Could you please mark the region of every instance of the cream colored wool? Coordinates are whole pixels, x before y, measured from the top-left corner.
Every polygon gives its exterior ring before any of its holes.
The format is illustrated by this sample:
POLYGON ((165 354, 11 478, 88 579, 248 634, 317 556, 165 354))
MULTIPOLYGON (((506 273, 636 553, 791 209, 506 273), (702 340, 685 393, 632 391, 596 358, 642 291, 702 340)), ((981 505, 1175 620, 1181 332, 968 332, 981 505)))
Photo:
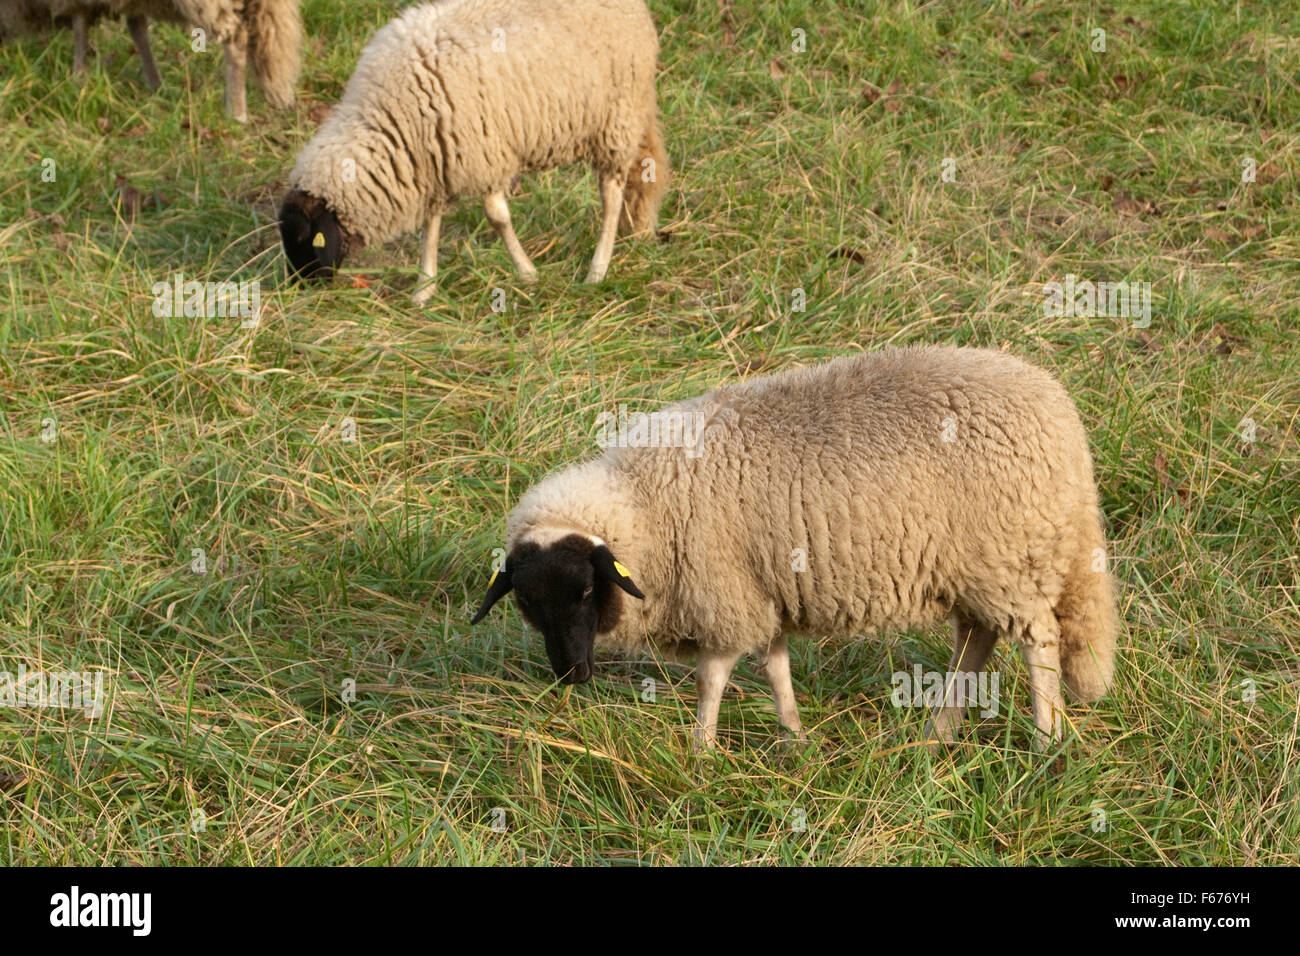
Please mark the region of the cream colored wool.
POLYGON ((226 105, 232 116, 242 121, 247 119, 245 100, 245 66, 251 61, 255 77, 271 105, 282 110, 294 105, 294 87, 299 73, 302 30, 298 0, 19 0, 5 13, 0 13, 0 37, 36 30, 48 25, 51 17, 70 19, 77 34, 77 68, 85 69, 85 25, 105 15, 123 16, 140 23, 131 29, 150 85, 157 86, 157 73, 144 31, 147 19, 184 23, 205 30, 207 42, 224 44, 226 59, 226 105))
MULTIPOLYGON (((884 350, 749 380, 667 408, 665 413, 705 413, 703 439, 690 456, 681 448, 611 448, 599 459, 553 474, 527 492, 507 519, 508 551, 525 542, 547 543, 572 532, 603 539, 646 596, 644 601, 624 600, 618 626, 596 638, 596 646, 625 651, 653 644, 662 652, 697 651, 722 661, 723 683, 737 655, 756 652, 784 657, 784 634, 824 637, 928 626, 951 616, 958 626, 954 669, 979 671, 998 635, 1020 641, 1031 670, 1036 720, 1044 738, 1058 733, 1061 707, 1056 670, 1076 697, 1089 702, 1105 693, 1112 679, 1116 618, 1088 439, 1069 395, 1048 373, 1006 354, 976 349, 927 347, 884 350)), ((937 718, 937 735, 950 740, 961 712, 951 706, 937 718)), ((790 691, 787 727, 800 730, 790 691)), ((781 709, 780 681, 769 672, 781 709)))
MULTIPOLYGON (((653 228, 653 210, 639 209, 641 160, 648 153, 661 155, 659 179, 668 174, 659 137, 654 84, 658 39, 644 0, 441 0, 410 8, 379 30, 367 45, 339 103, 301 153, 290 175, 290 185, 323 200, 345 230, 368 245, 414 229, 461 197, 503 194, 517 174, 586 161, 600 174, 627 180, 623 232, 653 228)), ((512 250, 522 275, 532 266, 512 250)))

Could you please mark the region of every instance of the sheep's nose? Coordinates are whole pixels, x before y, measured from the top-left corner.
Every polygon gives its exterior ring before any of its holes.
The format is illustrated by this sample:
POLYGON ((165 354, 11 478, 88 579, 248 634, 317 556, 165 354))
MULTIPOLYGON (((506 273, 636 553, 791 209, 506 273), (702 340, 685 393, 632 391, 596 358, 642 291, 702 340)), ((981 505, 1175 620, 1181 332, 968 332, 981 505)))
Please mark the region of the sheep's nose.
POLYGON ((590 669, 586 662, 575 663, 564 679, 564 683, 579 684, 587 682, 591 676, 590 669))

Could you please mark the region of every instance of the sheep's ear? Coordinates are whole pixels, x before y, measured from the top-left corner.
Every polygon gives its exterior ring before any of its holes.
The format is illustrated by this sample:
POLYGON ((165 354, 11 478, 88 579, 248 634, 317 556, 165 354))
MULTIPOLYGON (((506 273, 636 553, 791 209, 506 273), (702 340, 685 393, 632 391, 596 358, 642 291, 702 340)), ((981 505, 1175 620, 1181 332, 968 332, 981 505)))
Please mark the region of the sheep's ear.
POLYGON ((631 579, 629 570, 615 559, 608 547, 601 545, 593 550, 591 558, 596 574, 600 578, 614 584, 630 595, 638 599, 644 600, 645 596, 631 579))
POLYGON ((494 571, 489 583, 488 591, 479 608, 470 623, 475 626, 483 619, 494 604, 511 591, 513 587, 510 568, 508 564, 500 571, 494 571))
POLYGON ((320 270, 327 275, 332 275, 341 263, 343 256, 343 247, 342 231, 336 218, 332 212, 325 210, 322 216, 318 217, 313 224, 315 230, 311 242, 320 270))

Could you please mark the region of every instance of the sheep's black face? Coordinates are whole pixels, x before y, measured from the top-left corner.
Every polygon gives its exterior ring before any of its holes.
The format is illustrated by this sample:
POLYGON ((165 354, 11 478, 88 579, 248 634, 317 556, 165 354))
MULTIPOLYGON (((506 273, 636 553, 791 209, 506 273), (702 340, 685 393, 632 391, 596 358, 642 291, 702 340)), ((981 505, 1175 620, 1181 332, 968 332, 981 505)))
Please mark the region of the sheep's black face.
POLYGON ((279 222, 283 246, 291 267, 291 274, 297 281, 331 278, 342 262, 349 243, 349 237, 341 227, 337 218, 319 198, 296 189, 286 195, 279 214, 279 222))
POLYGON ((643 600, 644 596, 606 546, 582 535, 572 534, 544 547, 528 541, 517 545, 508 557, 505 569, 494 576, 487 596, 471 623, 478 623, 497 600, 513 589, 522 617, 543 635, 547 654, 556 677, 565 684, 586 683, 594 674, 594 645, 596 635, 613 629, 621 613, 621 591, 643 600))

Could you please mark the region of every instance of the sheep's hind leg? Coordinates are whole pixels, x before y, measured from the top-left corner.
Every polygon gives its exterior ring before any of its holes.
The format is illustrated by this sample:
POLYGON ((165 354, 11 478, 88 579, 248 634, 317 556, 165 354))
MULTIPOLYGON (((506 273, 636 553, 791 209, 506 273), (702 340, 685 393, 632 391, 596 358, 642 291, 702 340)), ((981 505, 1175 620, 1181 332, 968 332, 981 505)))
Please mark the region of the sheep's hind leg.
POLYGON ((598 283, 604 279, 610 263, 622 208, 622 199, 625 180, 621 174, 601 174, 600 188, 603 212, 603 222, 595 253, 586 279, 586 283, 598 283))
POLYGON ((431 212, 426 219, 424 234, 424 245, 416 291, 413 296, 414 305, 424 305, 436 289, 437 261, 441 212, 431 212))
POLYGON ((85 12, 74 13, 72 20, 74 41, 74 58, 73 69, 74 73, 85 74, 88 69, 88 18, 85 12))
POLYGON ((716 744, 716 731, 721 698, 734 665, 741 656, 739 652, 702 650, 697 661, 696 674, 698 702, 697 722, 694 731, 694 742, 696 751, 712 750, 716 744))
POLYGON ((233 37, 224 43, 225 63, 225 102, 228 113, 235 121, 243 123, 248 121, 246 101, 246 71, 248 51, 248 33, 246 27, 241 26, 233 37))
POLYGON ((771 642, 766 649, 760 653, 760 666, 771 688, 778 717, 781 724, 793 739, 805 739, 793 691, 787 639, 784 635, 780 635, 771 642))
POLYGON ((925 736, 932 741, 952 744, 964 719, 970 701, 966 699, 965 689, 976 683, 984 672, 986 663, 997 641, 997 634, 962 615, 957 615, 954 622, 954 649, 945 680, 945 698, 930 720, 925 736))
POLYGON ((521 280, 528 282, 536 281, 537 270, 523 249, 512 226, 510 215, 504 192, 497 191, 487 194, 484 198, 484 210, 489 221, 504 243, 521 280))
POLYGON ((127 17, 127 27, 141 61, 143 78, 147 87, 152 91, 156 91, 162 86, 162 80, 152 53, 148 37, 148 17, 135 15, 127 17))
POLYGON ((1050 616, 1050 624, 1044 618, 1030 624, 1022 638, 1021 649, 1028 670, 1030 688, 1033 699, 1033 710, 1036 728, 1035 745, 1040 750, 1047 749, 1053 741, 1061 739, 1064 705, 1060 685, 1060 662, 1059 629, 1054 616, 1050 616))

